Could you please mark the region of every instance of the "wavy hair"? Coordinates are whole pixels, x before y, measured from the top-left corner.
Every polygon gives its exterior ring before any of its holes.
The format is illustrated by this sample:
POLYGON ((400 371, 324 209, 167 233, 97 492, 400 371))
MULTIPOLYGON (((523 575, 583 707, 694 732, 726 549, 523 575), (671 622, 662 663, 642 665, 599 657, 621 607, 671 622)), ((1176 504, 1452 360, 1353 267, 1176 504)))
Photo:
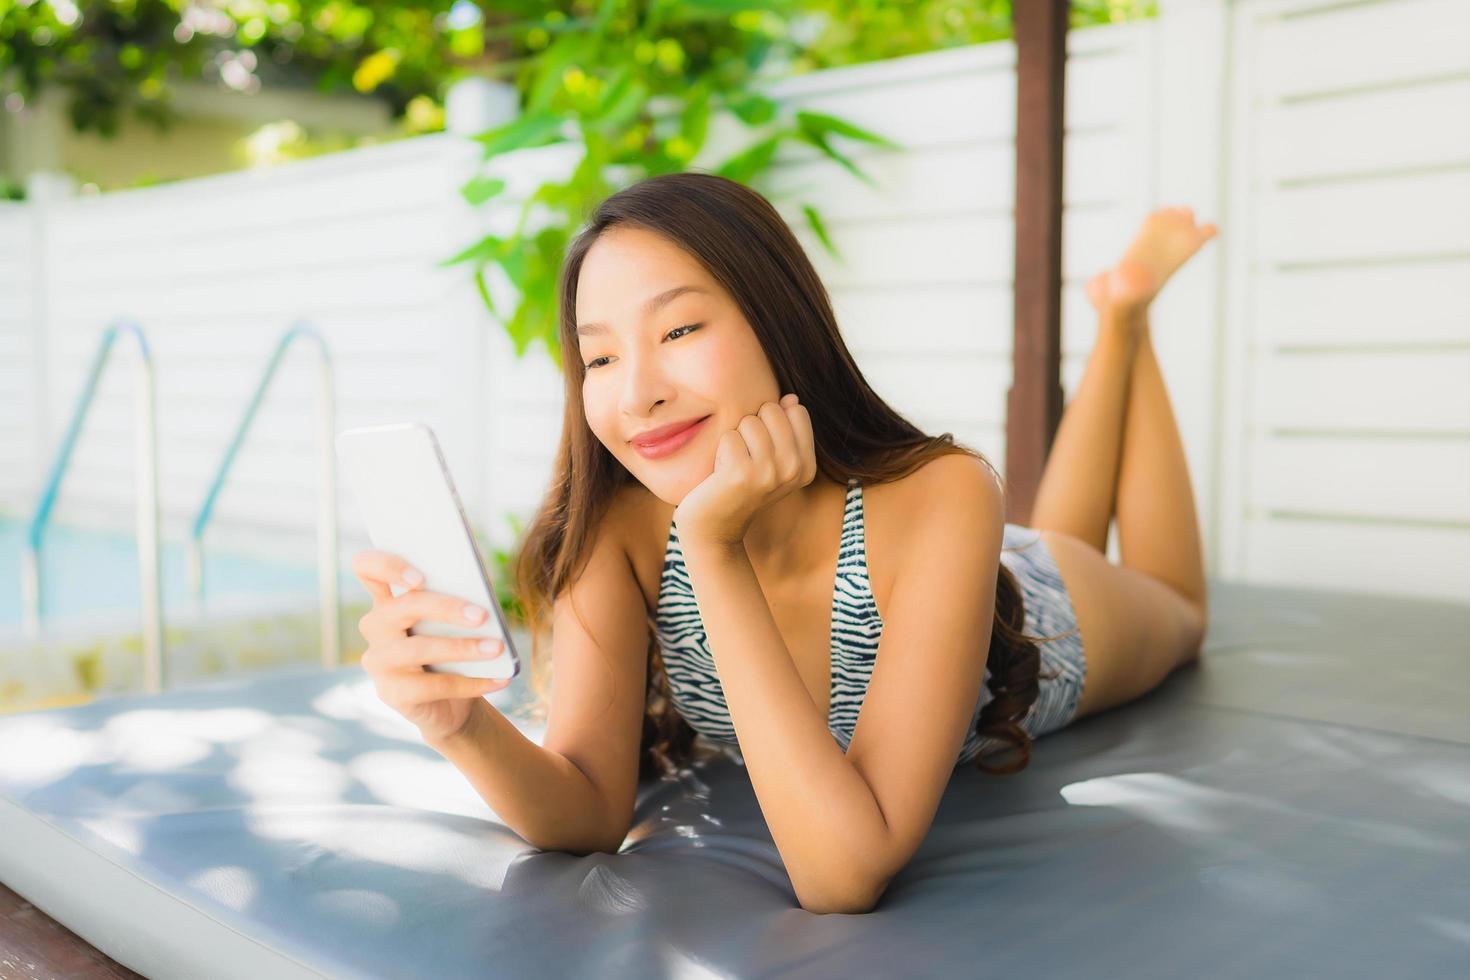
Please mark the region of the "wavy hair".
MULTIPOLYGON (((963 453, 981 460, 1001 480, 989 459, 945 433, 929 437, 875 394, 854 361, 840 333, 826 289, 794 234, 763 195, 735 181, 709 173, 691 171, 651 176, 607 197, 597 206, 568 248, 559 276, 559 339, 562 352, 576 350, 575 318, 577 281, 587 250, 608 230, 621 225, 656 232, 692 255, 731 296, 755 332, 782 391, 797 391, 812 420, 817 466, 829 478, 843 486, 852 478, 866 485, 897 480, 942 454, 963 453)), ((549 490, 524 535, 511 569, 532 640, 533 713, 545 718, 551 669, 541 639, 556 597, 572 584, 590 553, 596 527, 621 486, 638 481, 595 436, 586 423, 582 389, 586 368, 577 357, 562 369, 565 393, 562 427, 549 490)), ((1039 696, 1039 643, 1061 638, 1025 635, 1023 593, 1004 562, 998 571, 987 684, 993 695, 976 720, 976 733, 1014 747, 1014 757, 1007 764, 987 765, 984 751, 974 764, 984 772, 1017 773, 1029 763, 1032 739, 1019 723, 1039 696)), ((662 660, 653 613, 645 609, 648 631, 645 710, 639 757, 639 779, 671 774, 703 754, 695 731, 675 709, 662 660)))

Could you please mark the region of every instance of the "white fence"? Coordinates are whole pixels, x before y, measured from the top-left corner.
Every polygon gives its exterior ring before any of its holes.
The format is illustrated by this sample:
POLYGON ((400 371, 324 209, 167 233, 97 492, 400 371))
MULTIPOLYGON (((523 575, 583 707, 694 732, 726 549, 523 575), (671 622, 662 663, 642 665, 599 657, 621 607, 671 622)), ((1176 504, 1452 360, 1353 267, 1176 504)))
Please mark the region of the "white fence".
MULTIPOLYGON (((1118 255, 1141 216, 1156 203, 1189 203, 1224 232, 1162 295, 1153 331, 1186 443, 1216 576, 1470 598, 1470 132, 1470 20, 1462 3, 1413 0, 1362 5, 1174 0, 1159 20, 1074 32, 1069 41, 1064 234, 1064 389, 1071 394, 1096 330, 1080 284, 1118 255)), ((325 333, 337 360, 339 427, 419 417, 438 431, 471 514, 499 545, 511 541, 506 512, 528 517, 545 488, 560 422, 560 379, 539 346, 521 361, 458 267, 433 267, 488 227, 508 230, 512 205, 471 212, 456 195, 479 149, 452 136, 435 136, 281 167, 105 196, 0 208, 0 275, 16 300, 0 309, 0 506, 29 513, 103 327, 112 315, 133 315, 149 334, 159 375, 164 531, 177 535, 192 517, 270 350, 290 321, 305 317, 325 333)), ((1010 372, 1014 91, 1014 46, 1000 42, 788 79, 770 89, 782 101, 844 116, 904 144, 904 152, 853 149, 880 186, 872 190, 813 152, 788 151, 774 181, 819 204, 846 261, 829 258, 790 205, 780 205, 829 286, 847 341, 878 391, 927 431, 949 431, 1004 465, 1004 404, 1010 372)), ((210 543, 283 548, 311 560, 310 374, 283 370, 220 501, 210 543)), ((114 364, 65 483, 57 519, 127 526, 131 492, 128 376, 114 364)), ((509 203, 576 162, 565 147, 544 147, 497 159, 509 203)), ((342 486, 344 560, 364 544, 349 487, 342 486)), ((720 120, 702 166, 731 148, 732 125, 720 120)))
POLYGON ((1404 0, 1369 4, 1247 3, 1234 10, 1235 57, 1231 96, 1230 241, 1226 325, 1218 558, 1222 571, 1233 576, 1470 599, 1470 4, 1460 0, 1404 0))

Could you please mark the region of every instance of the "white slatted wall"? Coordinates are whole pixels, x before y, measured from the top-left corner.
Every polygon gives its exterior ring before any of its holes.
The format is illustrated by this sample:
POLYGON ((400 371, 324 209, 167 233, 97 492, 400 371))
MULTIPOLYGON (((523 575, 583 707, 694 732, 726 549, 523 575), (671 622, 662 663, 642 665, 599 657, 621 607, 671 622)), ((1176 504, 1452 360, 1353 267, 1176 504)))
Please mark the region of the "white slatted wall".
MULTIPOLYGON (((156 369, 164 533, 181 536, 202 502, 215 469, 275 344, 290 323, 304 317, 325 335, 335 358, 339 426, 420 417, 462 440, 462 424, 446 414, 446 383, 465 384, 456 350, 473 326, 454 310, 464 276, 431 265, 449 253, 453 239, 447 230, 465 153, 442 138, 407 142, 310 160, 262 173, 238 173, 57 203, 48 212, 43 341, 49 366, 46 465, 60 442, 103 328, 118 314, 134 318, 146 331, 156 369)), ((208 542, 291 544, 291 557, 310 561, 314 513, 313 372, 309 348, 298 346, 283 364, 219 500, 208 542)), ((62 487, 56 520, 131 528, 133 445, 130 357, 114 356, 62 487)))
POLYGON ((1223 415, 1231 427, 1224 457, 1223 571, 1232 577, 1470 600, 1470 4, 1460 0, 1409 0, 1353 4, 1298 3, 1242 4, 1237 11, 1230 221, 1236 226, 1229 284, 1231 353, 1223 415))
MULTIPOLYGON (((1193 203, 1224 232, 1162 296, 1154 336, 1190 458, 1212 574, 1232 578, 1465 597, 1470 593, 1470 4, 1449 0, 1317 5, 1275 0, 1170 0, 1160 20, 1073 32, 1069 40, 1064 233, 1063 389, 1074 392, 1096 330, 1080 285, 1119 254, 1145 211, 1159 203, 1193 203)), ((521 361, 458 269, 432 265, 489 227, 508 232, 517 201, 540 180, 570 171, 570 147, 545 147, 500 158, 493 172, 513 182, 499 206, 472 212, 456 197, 475 150, 450 136, 434 136, 275 168, 48 205, 39 299, 29 315, 18 300, 0 309, 2 427, 17 428, 27 316, 46 371, 45 463, 60 437, 101 327, 116 313, 135 315, 147 328, 158 364, 165 530, 186 525, 275 340, 294 316, 308 316, 328 334, 338 364, 339 427, 418 417, 438 430, 471 516, 503 547, 512 540, 506 512, 527 518, 545 490, 561 420, 561 379, 538 345, 521 361)), ((999 42, 786 79, 769 90, 785 102, 843 116, 906 145, 901 154, 843 142, 880 184, 874 190, 802 147, 784 151, 773 184, 803 196, 778 203, 830 287, 842 329, 869 380, 894 406, 930 432, 950 431, 1004 465, 1003 421, 1010 362, 1014 92, 1014 45, 999 42), (796 201, 816 201, 846 258, 835 262, 805 229, 796 201)), ((292 542, 292 554, 310 561, 313 508, 309 371, 302 356, 282 376, 223 496, 211 543, 292 542)), ((64 487, 59 518, 131 526, 129 382, 115 364, 64 487)), ((0 207, 0 277, 26 276, 24 217, 0 207)), ((42 460, 33 452, 23 481, 0 473, 0 501, 28 513, 42 460)), ((344 557, 365 544, 349 489, 341 488, 344 557)), ((732 146, 718 120, 702 165, 732 146)), ((6 438, 1 461, 24 458, 6 438)))
POLYGON ((17 515, 21 512, 20 501, 33 480, 35 390, 34 383, 35 332, 31 329, 39 297, 33 283, 37 267, 34 261, 34 208, 16 202, 0 202, 0 511, 17 515))

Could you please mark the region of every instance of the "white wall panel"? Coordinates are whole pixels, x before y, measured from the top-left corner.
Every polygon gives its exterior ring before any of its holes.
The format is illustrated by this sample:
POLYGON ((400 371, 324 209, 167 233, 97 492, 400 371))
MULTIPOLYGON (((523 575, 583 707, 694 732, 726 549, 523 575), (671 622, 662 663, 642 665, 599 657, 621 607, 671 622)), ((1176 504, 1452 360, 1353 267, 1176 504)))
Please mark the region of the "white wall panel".
POLYGON ((1231 221, 1241 232, 1231 255, 1226 399, 1219 410, 1225 441, 1224 573, 1233 577, 1470 600, 1470 79, 1470 5, 1453 0, 1333 4, 1277 1, 1236 4, 1231 154, 1225 160, 1233 193, 1231 221))
MULTIPOLYGON (((1151 206, 1189 203, 1224 230, 1159 298, 1153 333, 1190 460, 1213 575, 1470 597, 1470 247, 1470 5, 1454 0, 1340 4, 1291 0, 1171 0, 1158 20, 1075 32, 1069 38, 1063 229, 1063 392, 1072 397, 1097 333, 1082 283, 1116 259, 1151 206)), ((26 510, 44 460, 8 434, 37 428, 24 413, 35 404, 48 464, 103 327, 121 314, 143 323, 157 362, 165 529, 190 521, 272 345, 290 323, 305 318, 328 338, 337 375, 338 428, 415 417, 436 427, 471 515, 500 546, 510 542, 509 512, 524 520, 543 498, 562 422, 562 378, 538 344, 520 359, 460 267, 434 265, 489 230, 508 232, 524 194, 576 165, 575 147, 544 147, 497 158, 490 171, 512 184, 490 208, 466 209, 457 188, 476 168, 478 146, 439 135, 243 173, 47 204, 40 238, 33 205, 0 208, 0 317, 0 502, 26 510), (40 389, 28 379, 33 364, 46 365, 40 389)), ((787 105, 836 114, 903 144, 901 153, 837 138, 877 183, 870 187, 806 146, 784 147, 766 188, 826 281, 843 336, 878 393, 928 432, 950 431, 1004 468, 1004 416, 1011 362, 1015 90, 1013 44, 995 43, 822 72, 772 83, 768 92, 787 105), (799 205, 816 204, 843 254, 833 259, 806 227, 799 205)), ((221 498, 211 542, 291 548, 310 561, 314 487, 311 360, 301 348, 281 372, 221 498)), ((132 393, 125 357, 105 374, 57 516, 131 526, 132 393)), ((706 166, 750 142, 742 127, 720 116, 697 166, 706 166)), ((349 488, 340 487, 344 555, 365 544, 349 488)), ((492 270, 491 292, 505 309, 515 300, 492 270)))

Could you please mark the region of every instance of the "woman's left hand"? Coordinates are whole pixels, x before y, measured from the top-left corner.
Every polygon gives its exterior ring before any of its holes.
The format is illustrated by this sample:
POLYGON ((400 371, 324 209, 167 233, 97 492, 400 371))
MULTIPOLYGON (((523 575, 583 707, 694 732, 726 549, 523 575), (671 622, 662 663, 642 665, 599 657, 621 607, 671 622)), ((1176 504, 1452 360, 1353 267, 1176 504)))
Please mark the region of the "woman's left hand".
POLYGON ((794 393, 785 395, 779 403, 765 402, 755 415, 744 416, 735 429, 724 431, 717 446, 714 471, 686 495, 673 514, 681 541, 694 540, 729 545, 740 544, 759 510, 813 481, 816 474, 814 439, 809 415, 794 393))

